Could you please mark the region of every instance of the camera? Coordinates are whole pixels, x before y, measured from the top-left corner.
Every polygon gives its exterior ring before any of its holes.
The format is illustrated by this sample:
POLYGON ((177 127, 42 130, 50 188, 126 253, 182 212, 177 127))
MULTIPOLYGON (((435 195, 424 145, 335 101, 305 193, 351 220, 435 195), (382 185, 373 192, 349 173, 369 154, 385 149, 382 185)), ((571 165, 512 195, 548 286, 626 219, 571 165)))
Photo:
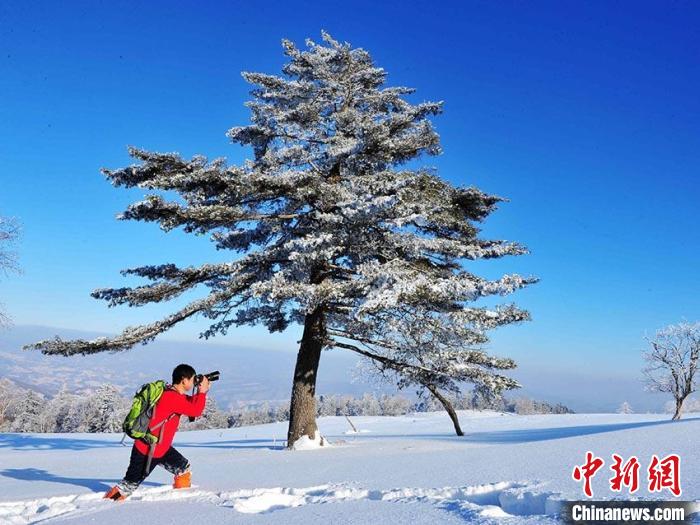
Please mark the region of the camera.
MULTIPOLYGON (((195 389, 199 387, 205 376, 210 381, 215 381, 219 380, 220 373, 219 371, 215 371, 207 374, 195 374, 194 381, 195 389)), ((195 421, 195 417, 189 416, 188 419, 191 422, 195 421)))
POLYGON ((195 375, 194 383, 196 387, 197 386, 200 385, 203 380, 205 376, 210 382, 219 380, 220 373, 219 371, 215 371, 207 374, 199 374, 195 375))

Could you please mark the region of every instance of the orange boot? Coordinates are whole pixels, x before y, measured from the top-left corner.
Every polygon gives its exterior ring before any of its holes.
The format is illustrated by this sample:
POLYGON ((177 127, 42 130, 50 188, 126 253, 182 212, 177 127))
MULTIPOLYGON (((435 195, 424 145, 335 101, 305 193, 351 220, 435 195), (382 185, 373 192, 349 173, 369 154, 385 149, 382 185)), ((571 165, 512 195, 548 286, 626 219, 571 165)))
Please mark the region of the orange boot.
POLYGON ((126 499, 126 496, 122 495, 117 486, 113 486, 104 496, 104 499, 110 499, 116 501, 122 501, 126 499))
POLYGON ((176 489, 191 488, 191 471, 187 471, 183 473, 175 476, 173 486, 176 489))

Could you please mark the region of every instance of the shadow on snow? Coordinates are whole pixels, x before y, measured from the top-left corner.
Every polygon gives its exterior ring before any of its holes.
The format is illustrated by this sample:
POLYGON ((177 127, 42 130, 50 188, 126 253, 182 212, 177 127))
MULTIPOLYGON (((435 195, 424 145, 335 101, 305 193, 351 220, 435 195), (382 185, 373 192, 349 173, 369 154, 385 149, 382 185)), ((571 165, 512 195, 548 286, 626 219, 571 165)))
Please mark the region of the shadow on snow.
MULTIPOLYGON (((632 429, 669 425, 674 425, 698 422, 700 418, 696 417, 677 421, 665 420, 640 422, 620 423, 544 428, 531 428, 496 431, 472 432, 460 437, 446 432, 438 434, 363 434, 356 436, 362 440, 406 438, 422 440, 436 440, 461 442, 502 444, 544 441, 632 429)), ((27 450, 83 450, 105 448, 126 448, 117 441, 82 438, 58 437, 54 435, 26 434, 0 434, 0 449, 27 450)), ((200 442, 187 441, 175 443, 178 448, 250 449, 284 450, 284 439, 262 438, 260 439, 237 439, 200 442)), ((349 439, 347 435, 327 435, 332 438, 349 439)))
POLYGON ((49 450, 61 449, 64 450, 85 450, 99 448, 110 448, 123 447, 120 442, 121 437, 112 441, 86 438, 80 437, 58 437, 54 434, 31 434, 9 433, 0 433, 0 449, 7 448, 15 450, 40 450, 44 449, 49 450))
MULTIPOLYGON (((42 469, 30 468, 22 469, 6 469, 0 471, 1 476, 24 481, 42 481, 66 484, 84 487, 92 491, 99 492, 107 491, 120 480, 102 480, 90 478, 74 478, 58 476, 42 469)), ((141 485, 148 486, 158 486, 158 484, 150 482, 145 482, 141 485)))
POLYGON ((544 441, 632 429, 673 424, 681 424, 700 421, 700 418, 692 418, 676 421, 667 420, 640 422, 588 425, 564 427, 516 429, 510 430, 477 432, 467 433, 462 437, 444 434, 363 434, 361 439, 368 439, 406 437, 414 439, 430 439, 456 441, 461 442, 502 444, 544 441))

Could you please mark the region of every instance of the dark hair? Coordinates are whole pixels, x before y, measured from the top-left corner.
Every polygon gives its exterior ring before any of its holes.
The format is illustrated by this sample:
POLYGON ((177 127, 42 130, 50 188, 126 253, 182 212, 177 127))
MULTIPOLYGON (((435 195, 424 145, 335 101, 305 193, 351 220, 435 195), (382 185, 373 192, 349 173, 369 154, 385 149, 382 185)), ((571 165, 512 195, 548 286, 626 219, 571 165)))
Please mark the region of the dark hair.
POLYGON ((180 364, 172 371, 172 384, 174 385, 178 384, 185 378, 189 379, 194 376, 196 372, 194 368, 187 364, 180 364))

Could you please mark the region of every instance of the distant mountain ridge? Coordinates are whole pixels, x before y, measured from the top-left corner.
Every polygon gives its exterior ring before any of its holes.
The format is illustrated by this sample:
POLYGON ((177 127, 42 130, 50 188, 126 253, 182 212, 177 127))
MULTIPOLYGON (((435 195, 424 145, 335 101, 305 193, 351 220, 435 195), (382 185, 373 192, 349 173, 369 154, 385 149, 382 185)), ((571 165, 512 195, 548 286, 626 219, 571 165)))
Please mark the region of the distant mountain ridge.
MULTIPOLYGON (((28 387, 48 395, 54 395, 64 384, 70 392, 94 388, 104 383, 111 383, 120 389, 123 394, 129 394, 145 382, 160 379, 170 380, 172 369, 179 363, 190 363, 198 372, 221 371, 221 380, 213 385, 212 394, 222 408, 258 401, 288 401, 296 356, 295 351, 269 350, 205 342, 180 342, 157 340, 144 346, 138 346, 129 351, 69 357, 43 355, 38 351, 21 350, 24 345, 52 337, 92 339, 110 334, 37 326, 22 325, 0 332, 0 377, 7 377, 21 386, 28 387)), ((353 382, 353 370, 358 360, 354 356, 331 351, 323 356, 317 390, 320 394, 329 393, 358 395, 371 389, 371 385, 353 382)))
MULTIPOLYGON (((221 408, 226 409, 253 402, 272 401, 289 402, 296 355, 296 343, 290 345, 290 350, 264 349, 204 341, 189 342, 160 340, 122 352, 70 357, 46 356, 37 351, 23 351, 22 345, 53 337, 91 339, 112 334, 40 326, 20 325, 0 332, 0 377, 8 377, 18 384, 53 396, 64 384, 71 391, 93 388, 107 382, 119 387, 123 395, 130 394, 145 382, 160 378, 169 380, 172 368, 182 362, 189 363, 201 372, 221 370, 221 380, 214 385, 212 394, 221 408)), ((510 392, 509 397, 525 396, 555 404, 561 403, 578 412, 615 412, 623 401, 628 401, 635 411, 662 411, 669 397, 643 392, 642 383, 633 370, 623 376, 609 377, 602 366, 599 374, 570 369, 543 368, 533 362, 520 362, 511 375, 522 384, 524 388, 510 392)), ((398 389, 391 385, 379 385, 362 380, 368 376, 356 368, 359 358, 348 352, 329 350, 322 355, 317 386, 317 394, 346 394, 358 396, 371 390, 396 394, 398 389)), ((412 389, 401 393, 411 398, 414 393, 412 389)))

